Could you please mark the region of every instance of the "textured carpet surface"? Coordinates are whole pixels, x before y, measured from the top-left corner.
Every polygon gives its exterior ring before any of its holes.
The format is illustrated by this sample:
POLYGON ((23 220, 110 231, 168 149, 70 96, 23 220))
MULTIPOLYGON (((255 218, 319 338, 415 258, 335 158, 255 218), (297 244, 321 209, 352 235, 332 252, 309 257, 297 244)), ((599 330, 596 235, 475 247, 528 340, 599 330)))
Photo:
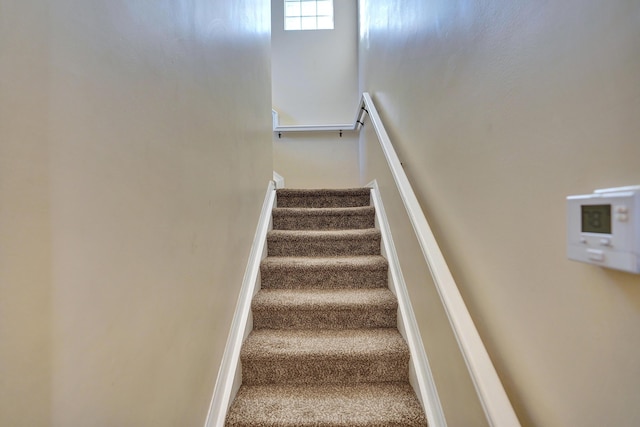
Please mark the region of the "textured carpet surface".
POLYGON ((388 263, 380 254, 372 256, 346 257, 326 257, 322 258, 308 257, 268 257, 261 263, 261 287, 266 288, 359 288, 363 287, 374 288, 387 286, 388 263))
POLYGON ((375 224, 375 211, 373 207, 369 206, 358 206, 360 207, 338 208, 317 208, 311 210, 307 208, 275 208, 273 211, 273 225, 274 229, 285 230, 298 230, 313 229, 317 230, 360 229, 374 228, 375 224))
POLYGON ((316 257, 355 256, 366 255, 380 254, 380 246, 381 236, 379 231, 375 229, 361 229, 356 230, 274 230, 269 232, 267 238, 268 256, 285 256, 290 255, 316 257))
POLYGON ((292 386, 281 385, 271 386, 243 386, 240 391, 234 404, 234 415, 227 425, 231 427, 248 426, 292 426, 379 427, 426 426, 424 415, 412 389, 407 383, 370 383, 372 384, 292 386))
POLYGON ((254 298, 252 305, 255 329, 269 328, 274 329, 346 329, 369 328, 396 328, 397 301, 389 289, 382 288, 367 289, 263 289, 254 298))
POLYGON ((261 263, 261 288, 252 301, 253 330, 244 342, 240 357, 242 368, 242 385, 227 415, 226 425, 230 427, 303 426, 426 426, 425 414, 409 382, 409 350, 397 327, 397 300, 388 287, 388 263, 380 254, 380 232, 375 229, 375 210, 370 205, 370 190, 366 188, 333 190, 277 190, 277 206, 273 212, 273 229, 267 235, 267 256, 261 263))
POLYGON ((310 189, 281 189, 277 191, 277 203, 278 207, 308 208, 340 208, 370 206, 370 190, 366 188, 356 188, 354 189, 320 189, 316 190, 310 189))

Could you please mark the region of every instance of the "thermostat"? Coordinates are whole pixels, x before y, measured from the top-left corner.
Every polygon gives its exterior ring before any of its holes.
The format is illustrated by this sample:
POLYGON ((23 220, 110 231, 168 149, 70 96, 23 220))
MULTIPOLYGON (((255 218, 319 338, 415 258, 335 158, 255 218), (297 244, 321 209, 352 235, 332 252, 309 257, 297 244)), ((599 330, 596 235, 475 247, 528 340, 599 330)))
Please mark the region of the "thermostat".
POLYGON ((593 194, 583 195, 576 195, 567 197, 567 255, 569 259, 634 273, 640 273, 640 185, 596 190, 593 194))

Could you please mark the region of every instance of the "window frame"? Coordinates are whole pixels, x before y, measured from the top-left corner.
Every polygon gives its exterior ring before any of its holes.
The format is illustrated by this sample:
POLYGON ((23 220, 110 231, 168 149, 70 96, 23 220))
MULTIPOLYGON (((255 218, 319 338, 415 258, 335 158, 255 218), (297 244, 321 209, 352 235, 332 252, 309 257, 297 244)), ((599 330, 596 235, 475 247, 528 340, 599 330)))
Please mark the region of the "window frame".
POLYGON ((283 0, 284 10, 284 31, 306 31, 333 30, 335 26, 334 0, 283 0))

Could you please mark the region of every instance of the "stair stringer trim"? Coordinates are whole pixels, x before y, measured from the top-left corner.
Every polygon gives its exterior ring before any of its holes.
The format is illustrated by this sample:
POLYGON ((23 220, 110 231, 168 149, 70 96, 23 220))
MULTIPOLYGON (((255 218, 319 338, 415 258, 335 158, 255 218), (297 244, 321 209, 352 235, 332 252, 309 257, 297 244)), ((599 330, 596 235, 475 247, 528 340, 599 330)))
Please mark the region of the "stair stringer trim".
POLYGON ((382 239, 381 246, 383 256, 387 259, 389 266, 389 287, 396 296, 398 303, 398 329, 406 341, 410 351, 410 370, 409 374, 410 382, 425 411, 429 427, 447 427, 446 421, 432 373, 424 347, 401 269, 377 182, 376 179, 366 186, 371 188, 371 203, 375 207, 376 227, 380 230, 382 239))
POLYGON ((275 171, 273 171, 273 180, 275 183, 275 187, 276 189, 285 188, 285 178, 279 174, 275 171))
POLYGON ((240 352, 244 341, 253 328, 251 305, 254 296, 260 288, 260 262, 267 256, 266 239, 267 233, 272 227, 272 211, 276 203, 276 181, 269 181, 266 193, 249 257, 226 345, 217 378, 212 398, 205 423, 205 427, 224 427, 226 416, 230 406, 241 385, 242 377, 240 359, 240 352))

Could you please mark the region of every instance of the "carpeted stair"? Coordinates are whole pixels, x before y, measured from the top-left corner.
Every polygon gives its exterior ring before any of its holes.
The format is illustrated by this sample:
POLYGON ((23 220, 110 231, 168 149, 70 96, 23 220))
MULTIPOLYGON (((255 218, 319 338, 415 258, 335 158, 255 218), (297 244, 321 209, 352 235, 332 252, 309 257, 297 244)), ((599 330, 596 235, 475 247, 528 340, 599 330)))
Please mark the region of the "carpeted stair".
POLYGON ((247 338, 241 351, 242 385, 227 415, 226 427, 303 426, 426 426, 425 415, 408 380, 409 368, 409 350, 397 327, 397 300, 387 286, 388 263, 380 254, 380 232, 375 229, 375 210, 370 205, 370 189, 363 188, 335 190, 277 190, 277 207, 273 211, 273 229, 267 235, 267 256, 261 264, 261 289, 254 297, 252 307, 254 329, 247 338))

